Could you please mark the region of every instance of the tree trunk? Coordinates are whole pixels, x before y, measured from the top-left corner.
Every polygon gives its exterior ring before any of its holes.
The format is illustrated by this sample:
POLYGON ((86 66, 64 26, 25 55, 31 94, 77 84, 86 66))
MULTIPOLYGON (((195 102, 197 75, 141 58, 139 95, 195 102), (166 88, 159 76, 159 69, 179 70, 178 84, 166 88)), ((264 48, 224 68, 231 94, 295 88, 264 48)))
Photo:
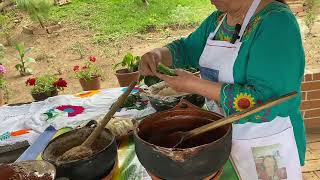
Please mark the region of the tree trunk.
POLYGON ((142 0, 146 7, 147 5, 148 7, 149 3, 148 0, 142 0))

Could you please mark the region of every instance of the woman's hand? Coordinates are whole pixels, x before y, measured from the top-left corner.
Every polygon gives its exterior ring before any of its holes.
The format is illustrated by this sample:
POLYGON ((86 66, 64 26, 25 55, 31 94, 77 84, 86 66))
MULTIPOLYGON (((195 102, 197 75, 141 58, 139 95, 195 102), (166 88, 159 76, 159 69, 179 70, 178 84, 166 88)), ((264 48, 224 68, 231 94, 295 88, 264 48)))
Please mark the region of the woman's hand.
POLYGON ((152 76, 156 75, 156 68, 159 62, 161 62, 161 59, 159 54, 154 51, 150 51, 142 56, 141 59, 139 66, 139 71, 141 75, 148 76, 152 76))
POLYGON ((198 86, 201 80, 200 78, 187 71, 179 69, 178 69, 174 72, 176 72, 177 76, 169 76, 162 74, 158 73, 156 74, 159 78, 163 80, 172 88, 177 91, 189 93, 196 93, 195 90, 198 89, 194 87, 197 86, 198 86))
POLYGON ((171 66, 172 64, 172 57, 171 53, 168 48, 164 47, 165 48, 158 48, 151 51, 145 54, 141 57, 141 60, 139 66, 139 71, 141 75, 148 76, 156 76, 156 68, 158 64, 160 62, 168 66, 171 66))
POLYGON ((200 78, 187 71, 186 71, 178 69, 176 71, 177 76, 169 76, 158 73, 155 74, 159 77, 159 78, 163 80, 172 88, 177 91, 194 94, 198 94, 208 98, 208 99, 213 100, 220 102, 220 91, 222 84, 218 83, 216 83, 206 80, 200 78))

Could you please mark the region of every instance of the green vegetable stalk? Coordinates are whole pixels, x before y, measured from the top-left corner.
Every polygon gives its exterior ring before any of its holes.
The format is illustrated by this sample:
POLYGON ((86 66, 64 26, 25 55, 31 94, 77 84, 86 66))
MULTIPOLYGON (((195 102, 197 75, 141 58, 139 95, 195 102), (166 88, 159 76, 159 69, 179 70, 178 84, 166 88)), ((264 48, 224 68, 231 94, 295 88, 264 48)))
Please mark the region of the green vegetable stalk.
POLYGON ((161 63, 159 63, 157 67, 157 71, 160 73, 170 76, 177 76, 174 69, 172 69, 168 67, 161 63))

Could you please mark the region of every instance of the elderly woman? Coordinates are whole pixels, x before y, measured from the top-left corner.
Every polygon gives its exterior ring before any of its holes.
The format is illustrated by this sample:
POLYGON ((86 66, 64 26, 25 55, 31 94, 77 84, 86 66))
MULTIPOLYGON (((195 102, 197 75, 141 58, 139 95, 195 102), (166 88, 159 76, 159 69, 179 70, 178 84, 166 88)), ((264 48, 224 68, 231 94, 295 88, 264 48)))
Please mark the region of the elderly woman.
POLYGON ((244 147, 244 143, 239 141, 246 139, 251 143, 251 147, 256 146, 266 146, 279 143, 280 156, 290 155, 295 161, 293 162, 283 160, 288 167, 300 160, 300 165, 304 164, 306 145, 304 123, 299 109, 301 93, 300 87, 304 72, 305 58, 299 27, 294 15, 286 4, 281 0, 277 1, 269 0, 211 0, 218 10, 209 15, 197 29, 186 38, 179 39, 161 48, 155 49, 143 55, 139 70, 142 75, 157 76, 162 79, 175 90, 203 95, 207 100, 206 105, 211 110, 226 115, 230 115, 266 101, 293 91, 299 92, 299 96, 291 100, 243 119, 233 125, 233 143, 232 156, 240 159, 246 157, 237 154, 245 153, 250 154, 250 147, 244 147), (178 76, 170 77, 156 72, 156 64, 161 63, 178 68, 189 66, 200 68, 201 78, 182 70, 175 70, 178 76), (294 129, 286 135, 282 135, 277 138, 273 136, 279 135, 287 129, 294 129), (251 141, 261 138, 259 142, 252 143, 251 141))

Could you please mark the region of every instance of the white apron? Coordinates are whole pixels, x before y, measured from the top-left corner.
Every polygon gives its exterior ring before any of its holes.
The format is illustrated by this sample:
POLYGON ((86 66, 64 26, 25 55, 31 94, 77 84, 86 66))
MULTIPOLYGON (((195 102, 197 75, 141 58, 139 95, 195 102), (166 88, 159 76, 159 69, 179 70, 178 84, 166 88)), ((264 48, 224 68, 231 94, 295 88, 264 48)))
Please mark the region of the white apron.
MULTIPOLYGON (((240 179, 249 180, 279 180, 281 179, 296 180, 302 179, 301 169, 299 161, 299 157, 290 117, 277 117, 270 122, 258 123, 233 124, 233 134, 231 159, 236 169, 240 179)), ((261 0, 254 0, 243 22, 239 35, 240 38, 234 44, 224 41, 212 40, 215 36, 226 17, 226 14, 213 33, 210 33, 205 47, 199 61, 201 74, 201 78, 215 82, 234 83, 233 72, 233 67, 242 44, 241 39, 245 31, 261 0)), ((215 102, 207 100, 206 104, 209 109, 220 114, 225 114, 215 102)))

